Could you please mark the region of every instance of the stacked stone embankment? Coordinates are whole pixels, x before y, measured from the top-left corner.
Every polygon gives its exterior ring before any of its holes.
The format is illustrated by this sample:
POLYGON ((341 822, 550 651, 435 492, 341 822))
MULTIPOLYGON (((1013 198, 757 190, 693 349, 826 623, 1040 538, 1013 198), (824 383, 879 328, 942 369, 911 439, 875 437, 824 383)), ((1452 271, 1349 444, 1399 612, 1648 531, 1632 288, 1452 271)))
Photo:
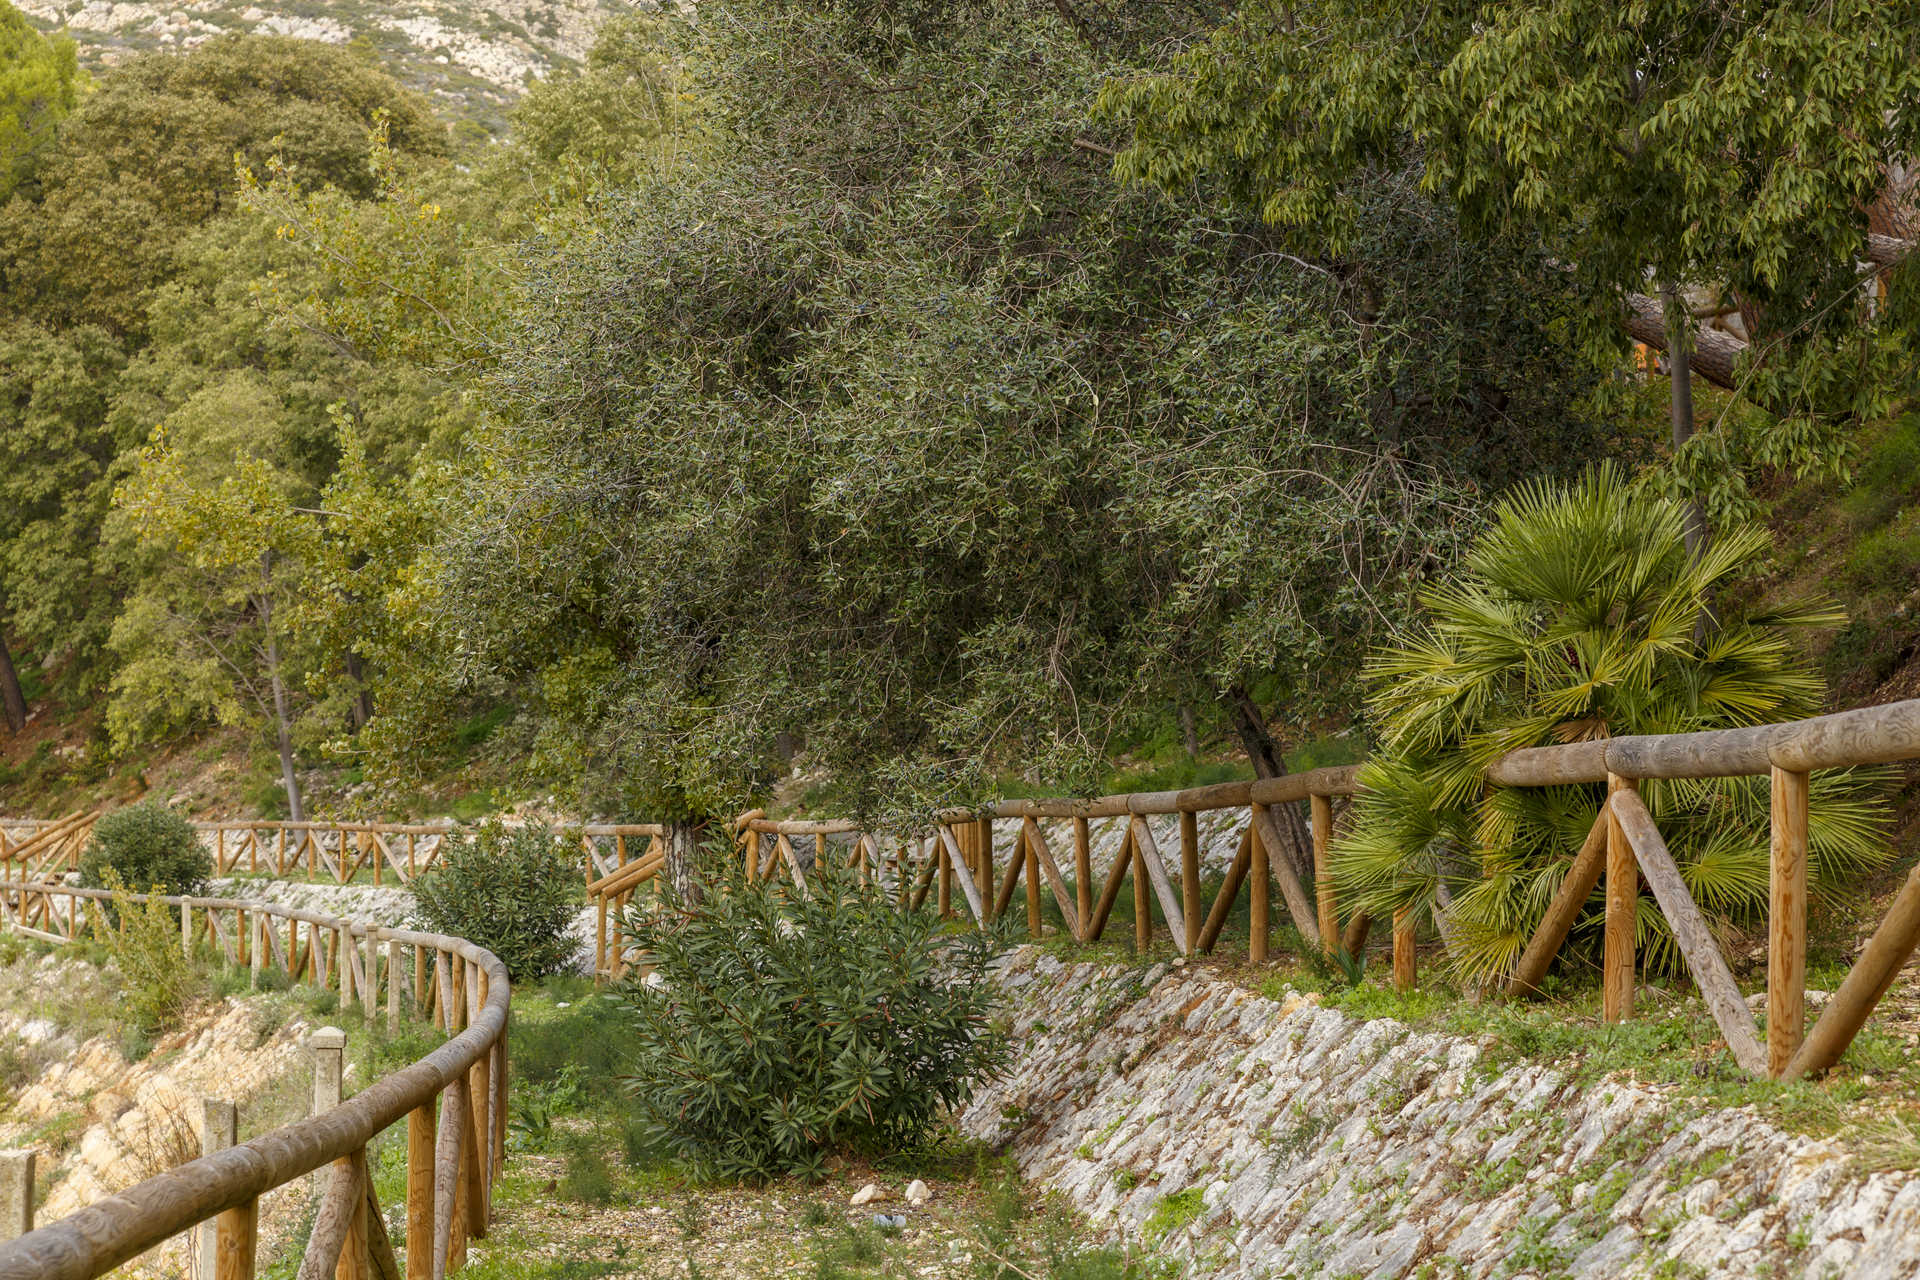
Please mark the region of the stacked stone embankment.
POLYGON ((1002 971, 1020 1055, 1011 1072, 976 1096, 961 1118, 967 1133, 1008 1147, 1026 1177, 1062 1192, 1103 1232, 1137 1241, 1190 1276, 1231 1278, 1394 1277, 1849 1277, 1855 1280, 1907 1280, 1920 1275, 1920 1180, 1907 1173, 1859 1174, 1839 1146, 1783 1132, 1746 1110, 1708 1110, 1628 1080, 1576 1085, 1549 1064, 1490 1068, 1479 1044, 1382 1020, 1360 1021, 1296 995, 1278 1003, 1195 970, 1072 964, 1026 949, 1002 971))

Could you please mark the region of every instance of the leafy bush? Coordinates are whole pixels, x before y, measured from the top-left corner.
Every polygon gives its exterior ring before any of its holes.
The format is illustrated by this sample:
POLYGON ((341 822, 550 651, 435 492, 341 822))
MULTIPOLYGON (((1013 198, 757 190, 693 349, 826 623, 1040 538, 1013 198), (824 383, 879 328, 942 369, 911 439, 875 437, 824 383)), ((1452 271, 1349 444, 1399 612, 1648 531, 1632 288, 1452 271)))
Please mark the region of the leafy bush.
POLYGON ((182 956, 179 925, 173 910, 155 896, 140 897, 130 892, 113 867, 104 869, 113 897, 117 927, 107 930, 107 946, 123 985, 122 1002, 128 1035, 122 1046, 131 1061, 145 1056, 153 1037, 171 1028, 201 989, 200 973, 182 956))
POLYGON ((214 866, 188 819, 156 803, 142 803, 110 812, 99 819, 79 862, 80 884, 95 888, 114 888, 113 875, 120 886, 140 893, 155 889, 167 894, 194 896, 203 894, 214 866))
POLYGON ((578 945, 569 932, 579 905, 581 882, 578 860, 570 854, 567 842, 544 825, 509 826, 495 818, 482 823, 475 832, 449 836, 433 869, 415 880, 416 922, 428 930, 459 936, 488 949, 501 959, 514 981, 531 980, 561 970, 572 958, 578 945))
POLYGON ((654 966, 654 977, 625 991, 635 1014, 634 1068, 624 1081, 649 1129, 699 1176, 758 1180, 789 1172, 816 1173, 828 1153, 843 1146, 870 1155, 919 1145, 940 1116, 1004 1061, 1005 1041, 989 1024, 993 990, 985 975, 993 944, 975 933, 945 939, 931 914, 899 912, 874 888, 821 870, 804 900, 735 885, 688 909, 670 900, 628 913, 627 929, 654 966))

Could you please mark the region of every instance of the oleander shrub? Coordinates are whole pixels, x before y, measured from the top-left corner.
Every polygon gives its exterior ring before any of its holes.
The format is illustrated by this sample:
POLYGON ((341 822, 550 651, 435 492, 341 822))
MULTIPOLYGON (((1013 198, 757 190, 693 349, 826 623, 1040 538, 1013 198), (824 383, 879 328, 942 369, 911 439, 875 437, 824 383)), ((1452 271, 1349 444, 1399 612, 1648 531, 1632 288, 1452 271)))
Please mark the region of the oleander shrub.
POLYGON ((878 889, 822 867, 810 879, 810 897, 738 884, 711 886, 696 907, 665 900, 627 913, 626 928, 652 966, 652 976, 624 988, 635 1015, 633 1067, 625 1082, 646 1128, 699 1177, 758 1181, 787 1173, 816 1174, 836 1149, 869 1156, 914 1148, 1006 1058, 1005 1037, 991 1024, 994 991, 986 972, 994 944, 980 934, 948 935, 930 913, 901 913, 878 889))
POLYGON ((188 819, 159 804, 148 802, 117 809, 100 817, 78 863, 81 885, 94 888, 111 888, 116 875, 121 886, 141 893, 156 889, 165 894, 196 896, 202 894, 213 871, 212 860, 188 819))
POLYGON ((511 826, 491 818, 472 831, 448 836, 432 869, 414 880, 415 922, 426 930, 461 937, 488 949, 501 959, 514 981, 532 980, 565 969, 578 948, 570 930, 581 901, 580 863, 563 837, 541 824, 511 826))

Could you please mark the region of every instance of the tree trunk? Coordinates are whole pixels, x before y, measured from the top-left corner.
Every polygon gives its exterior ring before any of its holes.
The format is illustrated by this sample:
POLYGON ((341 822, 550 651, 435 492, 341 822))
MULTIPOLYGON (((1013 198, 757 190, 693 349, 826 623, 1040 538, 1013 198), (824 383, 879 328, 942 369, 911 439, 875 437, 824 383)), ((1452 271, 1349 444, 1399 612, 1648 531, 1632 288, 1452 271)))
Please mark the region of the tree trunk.
POLYGON ((293 759, 287 692, 282 672, 272 611, 271 582, 271 551, 262 555, 262 591, 257 598, 257 605, 265 633, 270 685, 272 691, 278 750, 290 819, 296 822, 305 822, 304 808, 293 759))
MULTIPOLYGON (((1287 772, 1282 755, 1266 728, 1265 716, 1244 686, 1235 686, 1227 691, 1226 698, 1239 736, 1258 778, 1284 777, 1287 772)), ((1280 851, 1296 874, 1304 880, 1312 875, 1311 840, 1297 803, 1274 806, 1271 811, 1278 831, 1287 847, 1280 851)))
MULTIPOLYGON (((1676 456, 1694 433, 1695 418, 1692 393, 1692 364, 1688 332, 1690 324, 1685 308, 1681 306, 1675 285, 1663 287, 1667 328, 1670 383, 1670 412, 1672 440, 1676 456)), ((1708 542, 1708 531, 1703 501, 1695 496, 1689 501, 1685 533, 1685 539, 1690 558, 1697 560, 1705 552, 1708 542)))
POLYGON ((357 652, 349 649, 345 661, 346 673, 355 686, 349 705, 349 714, 353 730, 356 734, 365 729, 372 716, 372 710, 370 692, 366 685, 366 674, 364 661, 357 652))
POLYGON ((1194 709, 1190 704, 1182 703, 1178 709, 1178 716, 1184 747, 1190 758, 1197 758, 1199 754, 1199 744, 1197 734, 1196 718, 1194 709))
POLYGON ((682 906, 691 907, 699 905, 703 896, 699 863, 702 825, 692 821, 673 821, 664 824, 665 860, 663 870, 669 890, 682 906))
POLYGON ((18 733, 25 728, 28 711, 13 659, 6 644, 3 626, 0 626, 0 709, 11 732, 18 733))

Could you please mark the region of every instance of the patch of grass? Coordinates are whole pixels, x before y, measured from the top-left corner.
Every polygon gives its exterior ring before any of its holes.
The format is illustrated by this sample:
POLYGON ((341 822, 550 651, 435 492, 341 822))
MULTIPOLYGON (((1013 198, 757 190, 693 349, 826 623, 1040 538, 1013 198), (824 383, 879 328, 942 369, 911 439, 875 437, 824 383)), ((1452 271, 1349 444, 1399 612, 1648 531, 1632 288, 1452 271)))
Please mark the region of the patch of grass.
POLYGON ((1157 1204, 1143 1228, 1144 1238, 1150 1243, 1157 1243, 1167 1235, 1185 1228, 1198 1218, 1204 1209, 1204 1190, 1198 1187, 1190 1187, 1163 1197, 1157 1204))

